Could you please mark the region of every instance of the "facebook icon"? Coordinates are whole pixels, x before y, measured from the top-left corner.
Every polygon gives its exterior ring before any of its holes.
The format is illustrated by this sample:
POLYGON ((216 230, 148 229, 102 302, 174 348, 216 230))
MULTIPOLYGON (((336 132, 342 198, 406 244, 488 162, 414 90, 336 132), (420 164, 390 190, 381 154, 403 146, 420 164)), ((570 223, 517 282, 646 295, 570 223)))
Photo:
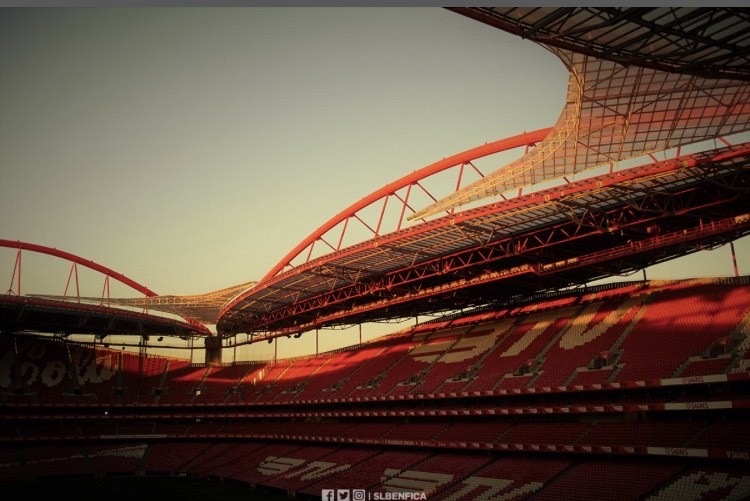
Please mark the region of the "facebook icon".
POLYGON ((321 495, 321 500, 324 501, 336 501, 335 496, 335 490, 331 489, 323 489, 321 495))

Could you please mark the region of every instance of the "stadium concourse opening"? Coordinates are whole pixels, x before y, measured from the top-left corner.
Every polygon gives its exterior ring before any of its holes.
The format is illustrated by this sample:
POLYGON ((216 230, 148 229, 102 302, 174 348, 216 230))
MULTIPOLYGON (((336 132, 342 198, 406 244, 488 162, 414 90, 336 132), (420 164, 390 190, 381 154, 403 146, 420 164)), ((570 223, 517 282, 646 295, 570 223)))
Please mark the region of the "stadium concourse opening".
POLYGON ((14 251, 9 291, 0 297, 0 485, 43 498, 74 490, 76 498, 377 500, 574 499, 750 499, 750 275, 740 273, 735 243, 750 235, 750 89, 746 48, 750 18, 744 9, 620 8, 460 8, 456 13, 544 45, 570 70, 566 102, 557 124, 459 153, 411 173, 353 204, 310 234, 259 280, 197 296, 162 295, 107 267, 51 247, 2 239, 0 247, 14 251), (296 340, 306 333, 332 329, 421 317, 430 317, 344 348, 297 357, 239 360, 237 347, 296 340), (733 274, 665 280, 648 279, 647 268, 704 250, 727 249, 733 274), (63 260, 70 267, 63 296, 30 293, 20 278, 28 252, 63 260), (520 149, 519 158, 486 175, 474 164, 480 158, 520 149), (79 266, 104 277, 100 296, 80 293, 79 266), (448 172, 458 174, 449 194, 438 196, 427 189, 429 178, 448 172), (111 298, 111 281, 142 294, 139 298, 111 298), (351 242, 351 228, 360 224, 360 239, 351 242), (194 361, 196 340, 206 357, 194 361), (426 191, 427 204, 411 197, 426 191))

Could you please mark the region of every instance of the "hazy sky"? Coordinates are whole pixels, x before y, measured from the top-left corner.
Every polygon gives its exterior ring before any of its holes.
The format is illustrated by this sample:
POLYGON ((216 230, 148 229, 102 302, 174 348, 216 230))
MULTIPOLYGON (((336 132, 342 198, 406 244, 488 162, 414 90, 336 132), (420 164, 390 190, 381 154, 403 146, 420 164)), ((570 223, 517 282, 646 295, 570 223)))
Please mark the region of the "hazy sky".
MULTIPOLYGON (((260 278, 305 236, 344 208, 387 183, 442 158, 486 142, 553 125, 562 109, 567 78, 562 64, 542 47, 439 8, 186 8, 3 9, 0 21, 0 237, 56 247, 109 266, 162 294, 201 293, 260 278)), ((713 254, 654 270, 649 278, 732 273, 727 247, 713 254)), ((26 292, 62 293, 66 272, 35 277, 30 269, 26 292)), ((0 286, 5 288, 12 269, 12 251, 0 252, 0 286)), ((750 249, 746 239, 737 243, 742 274, 750 272, 746 264, 750 249)))

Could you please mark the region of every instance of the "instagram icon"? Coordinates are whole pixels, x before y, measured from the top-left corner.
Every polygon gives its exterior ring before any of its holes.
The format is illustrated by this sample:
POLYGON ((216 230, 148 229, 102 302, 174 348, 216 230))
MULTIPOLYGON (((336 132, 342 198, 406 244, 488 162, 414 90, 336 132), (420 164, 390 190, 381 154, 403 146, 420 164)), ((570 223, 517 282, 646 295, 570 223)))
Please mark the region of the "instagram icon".
POLYGON ((359 489, 355 489, 353 490, 352 491, 352 501, 365 501, 366 497, 365 490, 359 489))

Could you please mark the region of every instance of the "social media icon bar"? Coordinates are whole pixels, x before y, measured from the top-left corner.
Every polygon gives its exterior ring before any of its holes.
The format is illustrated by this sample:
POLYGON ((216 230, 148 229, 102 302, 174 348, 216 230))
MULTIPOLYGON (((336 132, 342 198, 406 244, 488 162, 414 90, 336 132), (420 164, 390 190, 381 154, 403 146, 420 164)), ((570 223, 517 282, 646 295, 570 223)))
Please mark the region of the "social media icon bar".
POLYGON ((362 489, 321 489, 321 501, 366 501, 370 499, 367 494, 366 490, 362 489))

